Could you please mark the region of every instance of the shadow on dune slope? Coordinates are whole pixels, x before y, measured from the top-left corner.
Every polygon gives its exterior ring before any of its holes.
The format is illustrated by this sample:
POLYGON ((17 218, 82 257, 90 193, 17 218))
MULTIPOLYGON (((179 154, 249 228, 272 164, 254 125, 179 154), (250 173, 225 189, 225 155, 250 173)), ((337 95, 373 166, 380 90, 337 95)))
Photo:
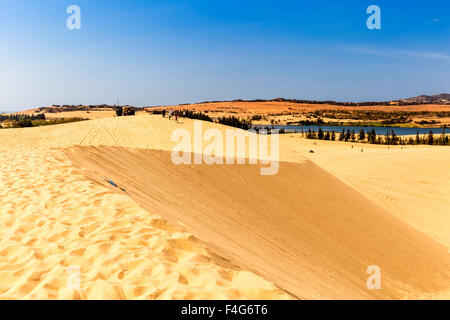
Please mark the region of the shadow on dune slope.
POLYGON ((447 291, 450 278, 450 258, 446 249, 423 234, 404 223, 356 191, 310 161, 299 163, 280 162, 279 174, 272 176, 261 176, 258 165, 176 165, 171 162, 170 153, 166 151, 133 149, 117 147, 71 147, 67 152, 74 165, 82 169, 87 177, 101 184, 125 193, 150 212, 159 214, 170 222, 180 224, 188 231, 207 244, 214 252, 239 266, 255 272, 298 298, 311 299, 393 299, 431 297, 447 291), (369 265, 378 265, 381 270, 381 290, 369 290, 365 284, 369 276, 366 272, 369 265), (108 184, 104 179, 111 179, 120 189, 108 184))

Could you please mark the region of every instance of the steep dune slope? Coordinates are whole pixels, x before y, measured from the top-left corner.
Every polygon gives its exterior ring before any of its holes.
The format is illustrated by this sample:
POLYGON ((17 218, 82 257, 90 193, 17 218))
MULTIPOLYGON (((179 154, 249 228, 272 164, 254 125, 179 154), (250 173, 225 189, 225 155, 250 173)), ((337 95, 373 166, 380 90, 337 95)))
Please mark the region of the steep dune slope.
POLYGON ((423 145, 411 146, 394 146, 372 145, 357 143, 347 143, 302 139, 297 135, 283 135, 280 139, 281 149, 291 149, 291 153, 305 154, 309 159, 387 209, 391 213, 397 216, 417 229, 450 248, 450 165, 450 151, 448 146, 427 146, 423 145), (316 153, 308 153, 312 149, 316 153))
POLYGON ((259 166, 241 165, 173 165, 168 151, 129 149, 114 147, 74 147, 67 153, 76 167, 84 168, 84 173, 94 181, 106 185, 105 178, 111 179, 126 191, 108 186, 128 195, 150 212, 155 212, 174 223, 178 222, 226 258, 258 274, 299 298, 404 298, 431 297, 446 293, 450 279, 450 259, 447 249, 409 226, 311 162, 293 163, 281 162, 279 174, 272 176, 260 176, 259 166), (378 265, 381 270, 381 290, 368 290, 366 286, 366 268, 371 265, 378 265))

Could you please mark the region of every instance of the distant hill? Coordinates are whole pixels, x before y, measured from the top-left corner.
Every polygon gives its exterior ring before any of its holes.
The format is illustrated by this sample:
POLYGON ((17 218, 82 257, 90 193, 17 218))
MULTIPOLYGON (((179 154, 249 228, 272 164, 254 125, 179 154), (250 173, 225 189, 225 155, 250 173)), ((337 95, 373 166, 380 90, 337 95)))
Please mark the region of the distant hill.
POLYGON ((416 97, 406 98, 408 99, 397 100, 406 103, 428 104, 450 104, 450 94, 444 93, 440 94, 438 94, 430 96, 428 95, 421 95, 416 97))

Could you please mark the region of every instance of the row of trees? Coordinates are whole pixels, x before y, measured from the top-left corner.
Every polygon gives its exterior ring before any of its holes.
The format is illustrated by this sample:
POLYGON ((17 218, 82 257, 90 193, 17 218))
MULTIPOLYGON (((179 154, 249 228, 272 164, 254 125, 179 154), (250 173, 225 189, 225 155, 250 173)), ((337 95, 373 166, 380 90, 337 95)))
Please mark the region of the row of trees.
POLYGON ((88 120, 89 119, 79 118, 74 117, 72 118, 53 118, 47 119, 45 114, 34 114, 30 115, 18 114, 11 114, 7 115, 0 115, 0 128, 18 128, 31 127, 61 124, 80 121, 88 120))
POLYGON ((250 129, 252 125, 251 122, 251 121, 242 120, 239 118, 234 116, 230 116, 228 117, 220 117, 216 120, 218 120, 218 123, 225 125, 234 127, 246 130, 250 129))
MULTIPOLYGON (((182 110, 178 112, 182 117, 199 120, 211 122, 215 122, 225 125, 247 130, 251 128, 251 121, 243 120, 239 118, 234 116, 222 117, 217 118, 216 121, 212 118, 206 114, 202 112, 197 112, 189 110, 182 110)), ((162 114, 164 110, 153 110, 153 114, 162 114)))
POLYGON ((309 128, 307 132, 301 131, 302 136, 308 139, 314 139, 335 141, 336 140, 350 142, 358 142, 375 144, 398 145, 404 145, 408 144, 412 145, 416 144, 441 145, 449 145, 449 137, 446 133, 444 128, 442 133, 436 137, 430 129, 429 134, 421 135, 417 132, 416 137, 403 137, 396 134, 394 130, 390 130, 384 135, 377 135, 375 129, 368 130, 367 133, 363 128, 357 133, 353 130, 343 128, 338 137, 337 134, 334 130, 330 132, 324 132, 320 127, 317 133, 309 128))
POLYGON ((44 120, 46 119, 45 114, 34 114, 30 115, 22 114, 0 114, 0 122, 7 121, 20 121, 24 119, 35 120, 44 120))
POLYGON ((10 114, 6 115, 0 115, 0 123, 4 123, 3 122, 7 123, 7 127, 19 128, 20 127, 31 127, 33 126, 33 122, 40 121, 45 121, 46 119, 45 114, 28 115, 20 114, 10 114))
POLYGON ((209 116, 201 112, 196 112, 188 110, 183 110, 181 113, 183 116, 187 118, 200 120, 204 121, 213 122, 213 119, 209 116))

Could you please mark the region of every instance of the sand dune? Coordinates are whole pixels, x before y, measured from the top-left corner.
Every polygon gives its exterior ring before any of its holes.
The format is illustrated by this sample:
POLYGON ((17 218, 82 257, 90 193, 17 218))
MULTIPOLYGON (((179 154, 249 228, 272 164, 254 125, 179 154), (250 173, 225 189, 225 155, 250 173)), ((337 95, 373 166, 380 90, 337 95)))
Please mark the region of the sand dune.
POLYGON ((292 153, 304 155, 337 177, 343 180, 368 197, 372 199, 397 216, 434 239, 450 248, 450 165, 450 153, 448 147, 442 146, 382 146, 352 143, 340 143, 302 139, 297 135, 283 135, 281 139, 282 149, 290 149, 292 153), (308 152, 313 149, 315 153, 308 152))
MULTIPOLYGON (((152 149, 165 150, 171 150, 175 144, 170 139, 173 131, 179 128, 185 128, 191 131, 193 130, 194 121, 190 119, 184 119, 178 123, 164 119, 159 116, 142 115, 133 117, 120 117, 101 119, 72 123, 42 127, 11 129, 6 129, 0 130, 0 136, 1 140, 0 151, 5 150, 46 150, 49 148, 63 148, 75 145, 105 145, 152 149)), ((203 122, 204 129, 215 128, 222 131, 226 130, 224 126, 209 122, 203 122)))
POLYGON ((445 248, 409 226, 311 162, 295 163, 282 162, 277 176, 261 176, 257 166, 247 165, 172 165, 169 152, 111 147, 75 147, 70 149, 69 157, 77 167, 87 169, 83 172, 97 183, 105 183, 103 177, 111 178, 133 199, 151 212, 158 212, 171 223, 179 223, 222 255, 271 281, 297 297, 308 299, 392 298, 397 299, 428 296, 447 289, 450 278, 450 258, 445 248), (379 265, 383 273, 382 290, 369 291, 366 286, 366 270, 369 265, 379 265))
MULTIPOLYGON (((63 152, 52 147, 65 146, 78 142, 92 134, 102 142, 115 143, 107 132, 113 127, 100 127, 100 133, 94 121, 59 126, 24 129, 0 130, 0 222, 3 226, 0 230, 0 299, 290 299, 289 295, 276 288, 273 284, 250 272, 228 263, 212 252, 193 236, 168 223, 155 212, 149 213, 125 195, 119 194, 89 181, 74 167, 63 152), (79 269, 79 287, 71 287, 79 269)), ((130 136, 126 136, 125 140, 136 141, 130 136)))
MULTIPOLYGON (((0 298, 52 299, 57 298, 82 299, 117 298, 136 299, 231 298, 276 299, 289 297, 272 283, 300 298, 449 298, 449 250, 426 236, 448 245, 448 215, 446 209, 446 189, 440 175, 420 164, 420 153, 402 149, 388 171, 386 162, 376 163, 393 152, 367 145, 367 167, 357 161, 361 154, 351 153, 349 144, 342 143, 313 145, 310 141, 286 135, 282 137, 281 152, 282 165, 279 175, 262 180, 257 168, 239 165, 217 168, 213 166, 174 167, 167 158, 174 145, 170 140, 171 133, 178 128, 194 129, 192 119, 177 123, 157 116, 144 115, 134 117, 102 119, 46 127, 0 130, 0 220, 4 226, 0 231, 0 298), (382 271, 382 291, 369 291, 365 286, 367 265, 378 264, 382 271), (72 266, 79 266, 81 274, 81 290, 67 289, 68 270, 72 266), (401 173, 418 169, 420 173, 411 175, 401 189, 401 173), (117 182, 126 192, 117 189, 104 181, 106 177, 117 182), (331 171, 331 175, 306 159, 304 155, 331 171), (395 190, 395 205, 389 207, 391 192, 395 190), (352 171, 352 167, 365 174, 360 176, 352 171), (419 211, 428 207, 425 218, 419 211), (412 154, 414 161, 403 162, 412 154), (312 148, 316 149, 315 155, 307 152, 312 148), (389 188, 382 186, 390 180, 389 188)), ((442 151, 436 151, 427 158, 438 166, 446 159, 442 151)), ((224 131, 226 127, 204 122, 204 127, 224 131)))

